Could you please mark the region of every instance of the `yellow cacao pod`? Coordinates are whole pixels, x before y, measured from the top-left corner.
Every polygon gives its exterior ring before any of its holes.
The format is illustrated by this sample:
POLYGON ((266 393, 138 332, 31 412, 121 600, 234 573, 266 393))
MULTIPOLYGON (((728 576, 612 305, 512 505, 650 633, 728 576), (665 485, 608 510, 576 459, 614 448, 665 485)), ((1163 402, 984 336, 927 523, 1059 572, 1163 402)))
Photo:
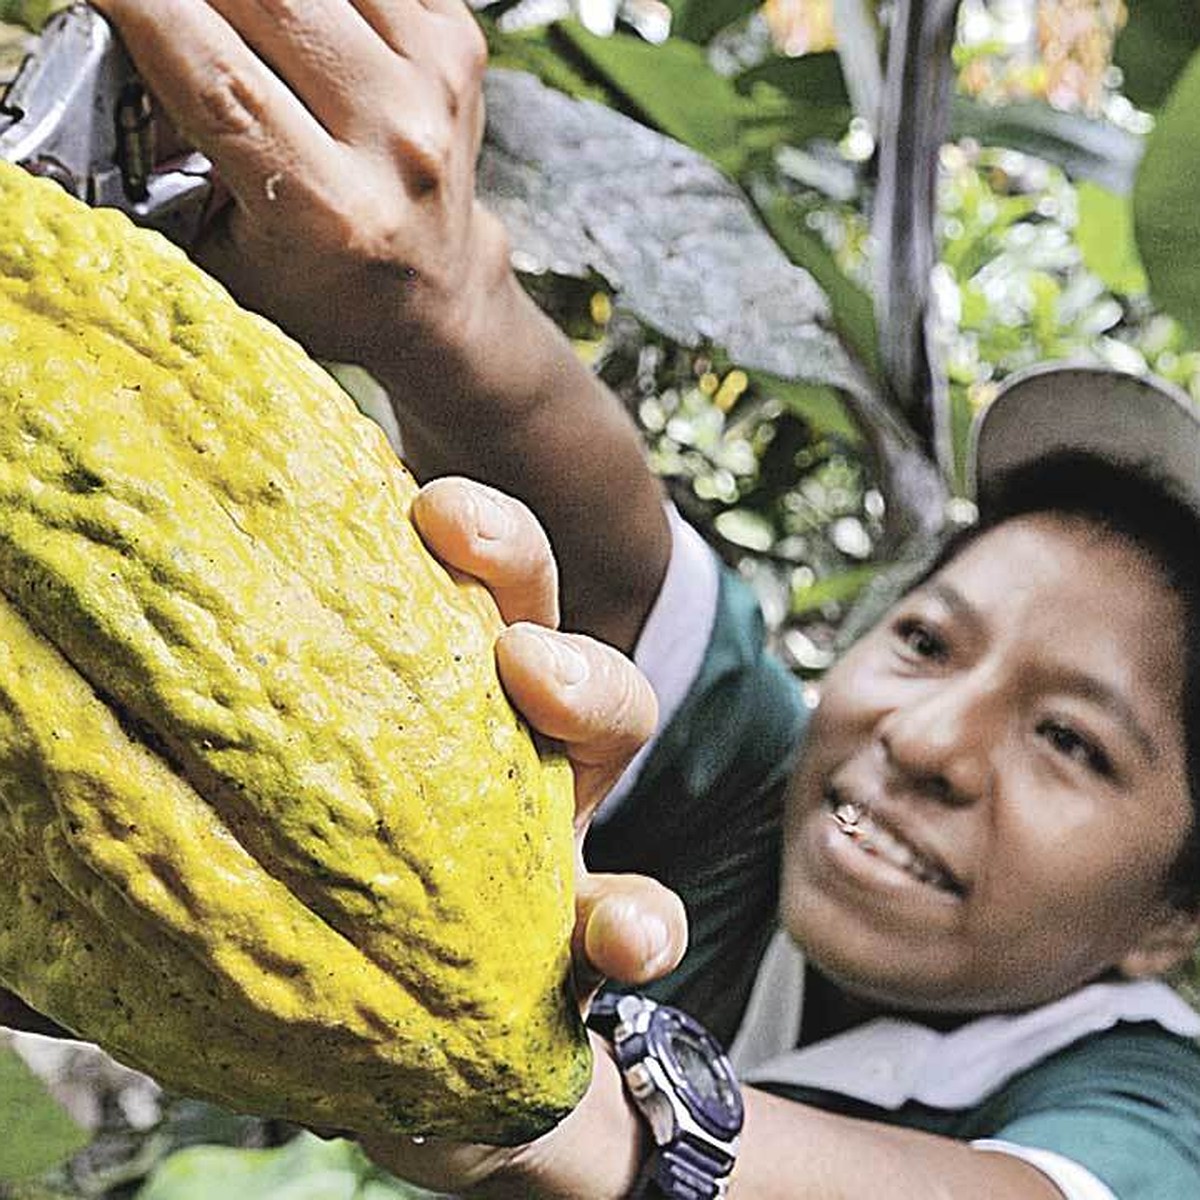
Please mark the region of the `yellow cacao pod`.
POLYGON ((0 166, 0 979, 35 1008, 173 1088, 245 1110, 369 1134, 397 1131, 512 1143, 541 1133, 577 1101, 591 1073, 587 1043, 568 988, 572 912, 572 787, 567 763, 540 755, 501 691, 492 654, 499 618, 482 588, 455 580, 425 551, 408 518, 415 486, 379 432, 293 341, 237 304, 168 242, 8 166, 0 166))

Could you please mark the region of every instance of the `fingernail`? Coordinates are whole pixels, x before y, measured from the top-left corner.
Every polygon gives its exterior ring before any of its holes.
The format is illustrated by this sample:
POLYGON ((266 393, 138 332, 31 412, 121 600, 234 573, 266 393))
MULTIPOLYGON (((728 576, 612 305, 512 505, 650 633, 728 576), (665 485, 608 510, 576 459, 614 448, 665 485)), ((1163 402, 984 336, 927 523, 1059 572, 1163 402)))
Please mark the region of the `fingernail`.
POLYGON ((473 494, 472 501, 475 512, 476 537, 485 540, 500 540, 510 532, 512 525, 511 515, 507 506, 486 491, 480 491, 473 494))

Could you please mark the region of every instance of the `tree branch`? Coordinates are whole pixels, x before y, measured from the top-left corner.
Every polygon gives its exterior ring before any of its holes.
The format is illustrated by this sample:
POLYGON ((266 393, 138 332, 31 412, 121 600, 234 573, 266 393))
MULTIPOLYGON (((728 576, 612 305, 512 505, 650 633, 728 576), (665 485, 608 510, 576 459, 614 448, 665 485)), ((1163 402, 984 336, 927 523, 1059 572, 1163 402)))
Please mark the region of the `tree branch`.
POLYGON ((879 180, 872 225, 877 249, 875 300, 885 381, 892 398, 948 479, 953 467, 947 384, 931 334, 931 274, 935 261, 934 225, 939 154, 948 131, 953 74, 951 54, 958 0, 897 0, 890 38, 879 132, 879 180))

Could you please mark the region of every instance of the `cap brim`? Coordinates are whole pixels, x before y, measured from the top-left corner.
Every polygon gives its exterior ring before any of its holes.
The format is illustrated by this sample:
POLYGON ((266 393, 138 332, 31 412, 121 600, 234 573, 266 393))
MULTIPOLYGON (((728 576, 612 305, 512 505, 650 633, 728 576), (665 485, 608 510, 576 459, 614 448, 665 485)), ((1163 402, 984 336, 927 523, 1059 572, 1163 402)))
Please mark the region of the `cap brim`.
POLYGON ((1165 382, 1090 364, 1050 363, 1009 376, 988 408, 977 418, 972 435, 968 472, 969 492, 984 511, 991 491, 1004 475, 1060 452, 1091 453, 1122 467, 1148 471, 1169 486, 1200 515, 1200 414, 1188 394, 1165 382))

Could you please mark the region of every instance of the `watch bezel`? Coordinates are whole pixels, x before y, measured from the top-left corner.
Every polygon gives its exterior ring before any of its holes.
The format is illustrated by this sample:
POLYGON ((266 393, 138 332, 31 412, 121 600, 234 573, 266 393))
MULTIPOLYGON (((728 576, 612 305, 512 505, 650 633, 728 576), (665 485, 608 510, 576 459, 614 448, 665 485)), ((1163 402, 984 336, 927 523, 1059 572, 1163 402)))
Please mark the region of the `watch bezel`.
POLYGON ((651 1015, 645 1034, 648 1046, 671 1082, 677 1096, 700 1127, 715 1138, 727 1142, 737 1137, 743 1124, 744 1108, 738 1083, 732 1067, 719 1042, 698 1022, 679 1010, 659 1005, 651 1015), (672 1043, 672 1037, 681 1031, 702 1049, 706 1065, 724 1086, 728 1102, 717 1099, 708 1100, 697 1091, 679 1062, 672 1043))

